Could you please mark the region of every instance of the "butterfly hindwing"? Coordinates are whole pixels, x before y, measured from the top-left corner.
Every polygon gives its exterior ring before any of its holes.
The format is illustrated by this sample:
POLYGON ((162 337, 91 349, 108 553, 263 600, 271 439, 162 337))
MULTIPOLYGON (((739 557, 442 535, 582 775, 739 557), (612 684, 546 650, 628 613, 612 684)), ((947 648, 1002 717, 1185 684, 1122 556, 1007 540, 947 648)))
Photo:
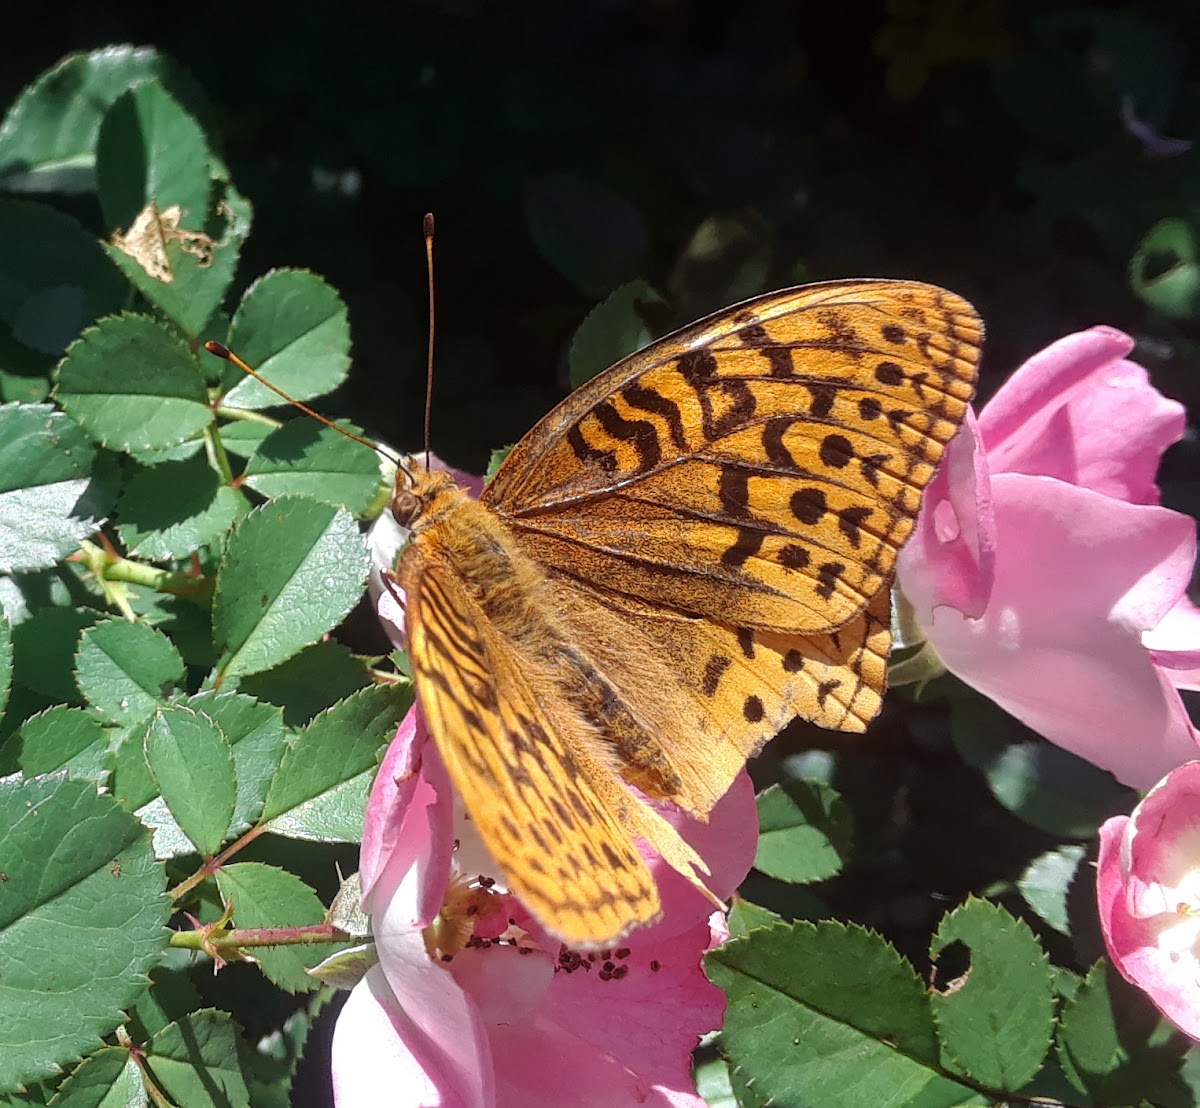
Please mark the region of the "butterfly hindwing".
POLYGON ((670 799, 691 814, 703 819, 750 757, 795 716, 834 730, 861 732, 878 712, 886 682, 886 661, 890 643, 890 592, 884 588, 852 619, 837 631, 822 635, 779 634, 692 617, 637 602, 613 591, 578 590, 573 599, 575 635, 585 641, 594 663, 655 738, 679 779, 674 789, 651 791, 633 766, 624 766, 625 776, 645 790, 670 799))

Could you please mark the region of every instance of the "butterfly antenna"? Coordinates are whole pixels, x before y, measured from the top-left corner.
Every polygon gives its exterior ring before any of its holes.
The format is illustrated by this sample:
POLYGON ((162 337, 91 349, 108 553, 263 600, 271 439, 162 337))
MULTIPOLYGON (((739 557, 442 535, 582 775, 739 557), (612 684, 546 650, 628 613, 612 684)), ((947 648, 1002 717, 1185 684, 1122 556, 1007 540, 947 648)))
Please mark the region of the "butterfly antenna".
POLYGON ((389 461, 405 474, 411 482, 412 474, 398 456, 381 446, 334 423, 326 417, 293 397, 264 377, 221 343, 210 340, 204 343, 204 347, 208 352, 233 364, 267 388, 307 415, 342 435, 367 447, 389 461))
POLYGON ((431 451, 431 425, 435 316, 434 276, 433 261, 434 215, 426 212, 423 222, 423 229, 426 253, 428 286, 428 329, 427 352, 427 377, 424 420, 424 444, 426 469, 430 467, 431 451))

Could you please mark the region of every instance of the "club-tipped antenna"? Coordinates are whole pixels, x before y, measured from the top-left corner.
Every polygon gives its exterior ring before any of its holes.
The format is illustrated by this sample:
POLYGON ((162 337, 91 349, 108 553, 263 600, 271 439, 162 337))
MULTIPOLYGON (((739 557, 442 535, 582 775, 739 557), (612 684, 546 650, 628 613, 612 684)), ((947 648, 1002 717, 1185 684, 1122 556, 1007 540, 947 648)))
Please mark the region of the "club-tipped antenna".
POLYGON ((435 317, 435 307, 433 257, 434 217, 432 213, 426 213, 423 222, 423 229, 426 252, 428 291, 427 379, 425 398, 424 431, 425 467, 429 468, 431 461, 431 426, 435 317))
POLYGON ((399 457, 384 447, 338 425, 320 413, 293 397, 259 373, 221 343, 211 340, 204 342, 204 348, 210 353, 230 362, 264 386, 307 415, 344 436, 367 447, 392 463, 412 481, 412 474, 399 457))

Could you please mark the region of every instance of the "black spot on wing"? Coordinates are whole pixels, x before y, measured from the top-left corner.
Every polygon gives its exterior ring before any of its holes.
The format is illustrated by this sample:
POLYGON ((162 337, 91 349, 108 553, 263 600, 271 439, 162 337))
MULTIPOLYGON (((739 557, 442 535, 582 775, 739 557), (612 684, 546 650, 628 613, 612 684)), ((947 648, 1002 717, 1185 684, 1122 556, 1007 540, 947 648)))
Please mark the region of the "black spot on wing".
POLYGON ((825 465, 832 468, 845 468, 854 457, 852 442, 845 436, 837 433, 827 435, 823 440, 819 449, 819 456, 825 465))
POLYGON ((809 564, 810 558, 809 551, 803 546, 788 543, 781 547, 778 556, 779 563, 787 569, 797 570, 805 568, 809 564))
POLYGON ((784 439, 794 420, 788 417, 774 417, 765 423, 762 434, 762 442, 765 455, 772 464, 782 469, 793 470, 797 469, 797 463, 787 448, 784 439))
POLYGON ((702 689, 705 695, 711 697, 716 693, 721 677, 732 663, 731 659, 722 655, 712 655, 707 661, 702 681, 702 689))
POLYGON ((746 528, 738 528, 737 539, 722 553, 721 564, 728 568, 741 568, 748 560, 759 552, 762 546, 764 536, 761 532, 746 528))
POLYGON ((857 549, 861 542, 861 526, 872 513, 872 509, 865 506, 852 506, 841 509, 838 514, 838 526, 853 547, 857 549))
POLYGON ((809 381, 805 383, 811 395, 812 399, 810 411, 815 418, 825 418, 833 408, 837 393, 836 387, 826 382, 809 381))
POLYGON ((819 707, 823 710, 828 697, 838 688, 839 688, 842 682, 836 679, 832 679, 821 683, 818 687, 817 694, 817 699, 819 707))
POLYGON ((837 584, 846 569, 844 564, 836 562, 823 563, 818 569, 818 584, 815 590, 822 599, 829 600, 836 590, 837 584))
POLYGON ((879 362, 875 369, 875 377, 882 384, 889 387, 899 386, 904 379, 903 369, 898 363, 888 360, 879 362))
POLYGON ((790 505, 793 515, 802 523, 814 525, 822 519, 827 510, 827 499, 823 490, 813 487, 807 487, 796 491, 790 499, 790 505))

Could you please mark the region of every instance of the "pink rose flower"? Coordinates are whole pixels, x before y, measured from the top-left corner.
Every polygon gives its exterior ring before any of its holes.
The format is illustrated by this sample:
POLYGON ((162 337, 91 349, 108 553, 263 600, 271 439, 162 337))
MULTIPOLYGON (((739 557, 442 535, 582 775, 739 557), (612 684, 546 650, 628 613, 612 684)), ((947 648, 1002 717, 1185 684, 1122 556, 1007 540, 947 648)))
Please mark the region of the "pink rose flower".
MULTIPOLYGON (((502 877, 456 808, 452 787, 416 708, 405 720, 387 754, 368 804, 360 873, 364 908, 371 916, 379 961, 353 989, 334 1027, 333 1060, 334 1101, 343 1107, 382 1103, 399 1106, 545 1106, 631 1104, 703 1108, 691 1077, 691 1054, 702 1033, 721 1026, 725 995, 707 980, 700 965, 703 952, 727 938, 723 918, 692 885, 655 856, 646 857, 658 881, 664 914, 656 924, 637 930, 614 950, 591 954, 571 951, 545 933, 515 897, 504 891, 502 877)), ((756 819, 752 786, 743 772, 714 809, 708 825, 689 820, 669 805, 660 806, 712 869, 711 886, 719 896, 729 896, 753 861, 756 819)))
POLYGON ((1144 369, 1126 359, 1133 341, 1113 328, 1097 327, 1061 339, 1025 363, 953 442, 927 495, 914 537, 900 555, 898 581, 919 626, 946 668, 1045 737, 1137 787, 1146 788, 1174 767, 1198 756, 1197 737, 1177 690, 1200 678, 1200 618, 1184 597, 1196 554, 1195 521, 1161 506, 1154 478, 1163 450, 1183 434, 1184 410, 1151 387, 1144 369))
POLYGON ((1193 761, 1174 770, 1149 792, 1129 817, 1113 817, 1101 827, 1097 882, 1101 927, 1111 960, 1125 978, 1145 991, 1161 1012, 1187 1034, 1200 1040, 1200 762, 1193 761))

